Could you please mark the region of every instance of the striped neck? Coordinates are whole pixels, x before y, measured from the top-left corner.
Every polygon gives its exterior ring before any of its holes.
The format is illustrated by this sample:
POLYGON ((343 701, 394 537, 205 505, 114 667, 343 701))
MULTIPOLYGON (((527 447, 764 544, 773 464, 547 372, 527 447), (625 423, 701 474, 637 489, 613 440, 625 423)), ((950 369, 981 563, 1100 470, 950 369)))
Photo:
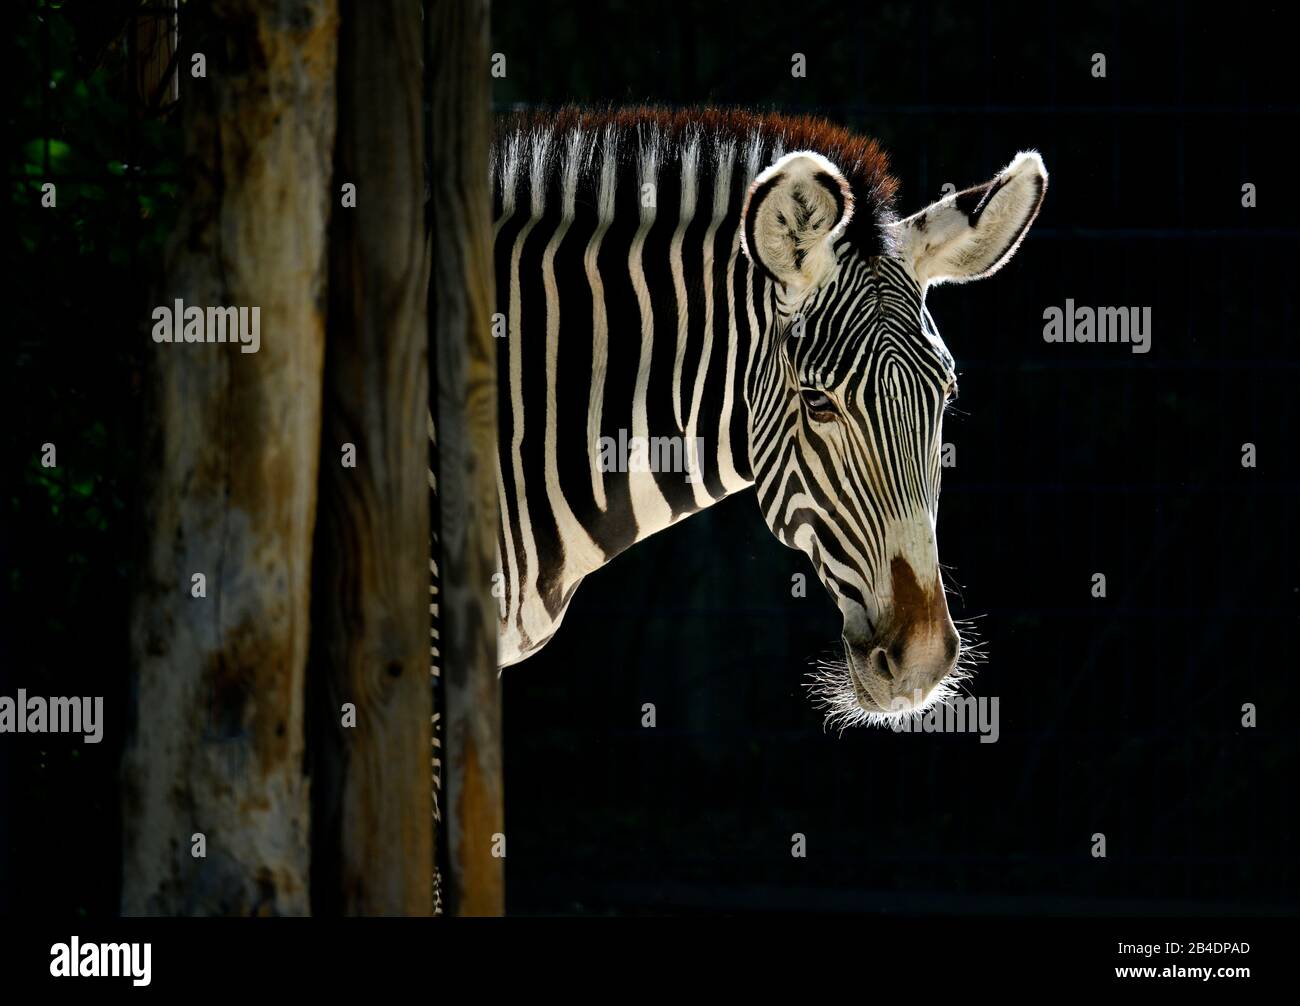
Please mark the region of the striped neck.
POLYGON ((751 415, 758 376, 772 358, 772 287, 741 253, 739 219, 748 183, 779 149, 779 138, 755 132, 744 138, 693 133, 672 144, 656 130, 627 131, 608 126, 599 130, 514 130, 499 138, 494 164, 498 300, 507 316, 508 346, 500 371, 503 481, 529 487, 530 510, 541 485, 571 572, 585 575, 632 544, 754 482, 749 450, 751 415))

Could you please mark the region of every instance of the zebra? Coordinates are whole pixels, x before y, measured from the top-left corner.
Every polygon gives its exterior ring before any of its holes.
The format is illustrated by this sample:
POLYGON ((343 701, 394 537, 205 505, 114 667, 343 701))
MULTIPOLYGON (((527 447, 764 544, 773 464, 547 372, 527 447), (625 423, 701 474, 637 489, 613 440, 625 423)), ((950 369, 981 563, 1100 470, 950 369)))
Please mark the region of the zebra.
POLYGON ((1048 175, 1037 151, 1021 151, 990 182, 950 194, 905 219, 895 215, 897 182, 878 143, 819 117, 716 108, 677 110, 649 107, 598 110, 566 109, 499 116, 491 152, 498 344, 498 534, 499 664, 510 666, 538 652, 555 633, 580 582, 624 549, 737 491, 754 488, 765 523, 780 542, 805 553, 842 616, 843 659, 822 663, 809 686, 828 723, 880 725, 917 714, 951 696, 963 645, 949 612, 938 561, 936 536, 942 417, 957 392, 955 365, 924 302, 929 285, 988 277, 1013 257, 1043 203, 1048 175), (642 464, 609 471, 603 448, 614 440, 707 445, 685 474, 642 464))
MULTIPOLYGON (((555 633, 580 581, 632 545, 735 492, 754 488, 766 524, 781 543, 804 552, 842 616, 843 659, 823 662, 808 684, 829 725, 879 725, 917 714, 952 695, 963 645, 948 609, 936 551, 942 415, 957 393, 955 364, 925 304, 928 286, 991 276, 1014 255, 1043 203, 1048 175, 1037 151, 1021 151, 990 181, 944 197, 905 219, 894 212, 898 184, 878 143, 821 118, 729 109, 566 109, 499 116, 491 151, 498 346, 498 533, 499 665, 511 666, 536 653, 555 633), (685 474, 643 465, 607 470, 601 444, 629 438, 641 444, 665 441, 708 445, 685 474)), ((437 618, 436 561, 431 609, 437 618)))
MULTIPOLYGON (((1021 151, 990 182, 950 194, 903 220, 894 213, 898 184, 878 143, 821 118, 729 109, 567 109, 502 115, 496 122, 490 162, 498 351, 498 562, 493 591, 499 602, 499 665, 511 666, 538 652, 554 635, 580 582, 627 548, 734 493, 753 488, 766 524, 781 543, 804 552, 842 615, 843 660, 822 661, 808 687, 830 726, 897 724, 952 696, 963 645, 947 607, 936 542, 942 416, 957 393, 955 365, 924 302, 929 285, 983 278, 997 271, 1016 252, 1046 195, 1047 173, 1037 151, 1021 151), (672 444, 682 473, 654 465, 605 465, 607 444, 672 444)), ((438 678, 439 596, 435 534, 430 594, 433 675, 438 678)), ((440 820, 441 755, 434 713, 434 815, 440 820)), ((430 417, 430 487, 436 504, 436 430, 430 417)), ((441 869, 436 869, 435 912, 441 912, 441 869)))

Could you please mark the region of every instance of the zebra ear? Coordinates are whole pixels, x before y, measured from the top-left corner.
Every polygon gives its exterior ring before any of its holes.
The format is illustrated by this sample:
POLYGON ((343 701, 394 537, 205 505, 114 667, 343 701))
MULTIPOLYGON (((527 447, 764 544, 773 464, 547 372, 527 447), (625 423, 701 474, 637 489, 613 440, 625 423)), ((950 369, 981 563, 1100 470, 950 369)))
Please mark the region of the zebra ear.
POLYGON ((991 275, 1012 257, 1038 212, 1044 198, 1048 175, 1038 152, 1020 152, 1011 163, 990 182, 947 196, 916 214, 892 225, 896 251, 911 267, 922 286, 946 281, 963 282, 991 275))
POLYGON ((835 165, 822 155, 807 150, 786 154, 757 176, 749 188, 742 211, 742 247, 756 267, 782 285, 800 291, 817 283, 833 260, 832 243, 852 217, 854 201, 851 186, 835 165))

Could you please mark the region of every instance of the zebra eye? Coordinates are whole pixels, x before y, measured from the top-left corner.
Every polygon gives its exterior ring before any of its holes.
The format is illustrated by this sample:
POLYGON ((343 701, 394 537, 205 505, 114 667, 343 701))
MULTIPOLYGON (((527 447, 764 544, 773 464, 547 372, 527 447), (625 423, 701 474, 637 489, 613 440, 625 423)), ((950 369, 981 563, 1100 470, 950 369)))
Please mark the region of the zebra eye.
POLYGON ((830 419, 836 412, 834 404, 828 396, 822 392, 811 389, 801 389, 801 395, 804 405, 815 418, 826 420, 830 419))

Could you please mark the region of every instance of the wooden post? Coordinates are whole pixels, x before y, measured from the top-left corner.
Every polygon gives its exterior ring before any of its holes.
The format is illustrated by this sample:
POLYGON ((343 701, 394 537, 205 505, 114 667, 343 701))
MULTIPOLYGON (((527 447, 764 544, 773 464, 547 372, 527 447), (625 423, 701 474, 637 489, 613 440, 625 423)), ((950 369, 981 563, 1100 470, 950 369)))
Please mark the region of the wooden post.
POLYGON ((450 868, 446 886, 447 909, 456 915, 498 915, 504 912, 504 877, 499 842, 504 834, 500 697, 496 657, 497 603, 491 594, 491 578, 496 568, 497 504, 495 477, 496 437, 495 349, 489 328, 494 301, 491 212, 488 171, 491 120, 487 0, 430 0, 428 8, 432 95, 430 146, 432 151, 431 220, 433 247, 430 320, 436 359, 441 562, 440 645, 444 683, 443 739, 444 813, 450 868))
POLYGON ((428 246, 424 216, 424 132, 421 11, 411 0, 342 0, 339 52, 338 121, 330 244, 330 289, 319 515, 316 538, 311 675, 311 749, 313 812, 312 902, 316 914, 428 915, 433 907, 433 805, 430 755, 432 702, 428 681, 430 615, 428 605, 428 246), (345 703, 354 709, 352 726, 343 719, 345 703))
POLYGON ((177 64, 177 0, 156 0, 147 11, 139 11, 133 16, 134 38, 134 72, 138 100, 148 109, 160 109, 179 99, 179 68, 177 64))
MULTIPOLYGON (((155 362, 143 449, 146 483, 141 547, 132 604, 133 724, 123 764, 124 914, 302 914, 308 912, 308 791, 304 773, 304 674, 308 645, 309 584, 319 451, 326 219, 333 139, 337 12, 334 0, 301 0, 287 17, 278 5, 254 0, 226 0, 214 11, 202 3, 186 4, 187 48, 205 54, 208 76, 187 83, 184 112, 189 190, 166 258, 166 278, 155 303, 166 308, 246 307, 259 313, 258 344, 178 342, 149 345, 155 362)), ((157 315, 142 325, 142 341, 157 333, 157 315)))

